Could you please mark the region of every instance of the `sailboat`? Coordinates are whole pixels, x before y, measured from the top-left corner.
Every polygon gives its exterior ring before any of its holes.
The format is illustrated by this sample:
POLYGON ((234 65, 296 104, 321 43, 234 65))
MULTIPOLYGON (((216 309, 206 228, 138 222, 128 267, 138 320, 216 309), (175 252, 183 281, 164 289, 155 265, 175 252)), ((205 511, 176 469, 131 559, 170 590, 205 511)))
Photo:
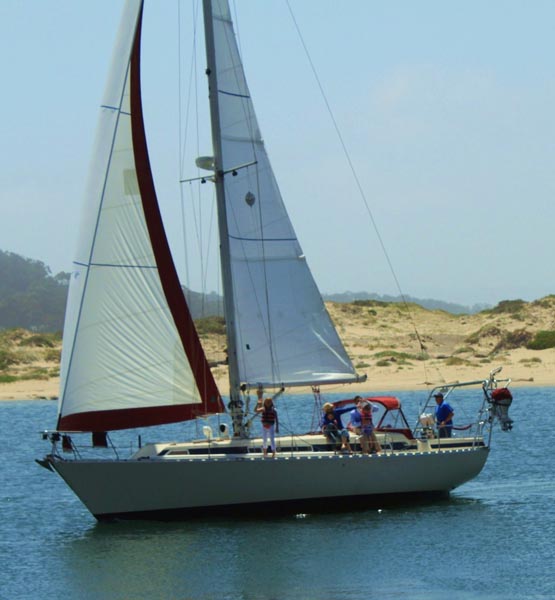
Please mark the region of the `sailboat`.
POLYGON ((267 394, 307 386, 317 389, 327 384, 346 384, 365 380, 355 369, 328 314, 286 210, 263 143, 239 53, 227 0, 203 1, 213 155, 199 160, 216 189, 229 370, 229 399, 226 405, 214 380, 181 287, 164 229, 150 167, 141 98, 141 42, 143 0, 126 0, 101 116, 66 312, 57 423, 55 430, 42 433, 52 449, 39 463, 59 475, 96 518, 172 518, 197 514, 265 510, 307 511, 322 506, 339 508, 391 496, 446 493, 479 474, 488 457, 492 422, 499 416, 508 427, 509 392, 496 401, 498 383, 493 373, 487 379, 441 387, 446 395, 467 384, 483 388, 483 402, 470 434, 446 440, 438 438, 426 416, 411 430, 395 397, 369 398, 382 412, 375 431, 383 450, 377 454, 363 454, 353 439, 354 454, 342 454, 320 431, 278 437, 278 454, 272 461, 263 456, 261 439, 251 431, 254 417, 247 401, 255 390, 267 394), (110 432, 202 419, 208 415, 226 415, 229 422, 214 429, 205 425, 203 438, 180 442, 140 443, 126 456, 111 444, 110 432), (89 456, 90 446, 77 443, 80 434, 90 437, 100 456, 89 456))

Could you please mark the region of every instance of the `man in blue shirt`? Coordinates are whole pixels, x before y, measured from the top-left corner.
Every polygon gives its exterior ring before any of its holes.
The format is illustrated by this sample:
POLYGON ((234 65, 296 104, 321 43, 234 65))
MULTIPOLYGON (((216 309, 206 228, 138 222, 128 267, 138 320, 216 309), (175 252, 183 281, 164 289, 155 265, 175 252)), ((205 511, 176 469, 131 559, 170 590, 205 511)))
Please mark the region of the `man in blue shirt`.
POLYGON ((439 438, 448 438, 452 436, 453 420, 454 412, 452 408, 444 399, 444 395, 440 393, 433 394, 437 404, 435 410, 435 414, 439 438))
POLYGON ((335 408, 333 404, 329 403, 325 403, 323 406, 324 413, 320 424, 323 432, 330 441, 335 443, 341 441, 341 450, 351 452, 351 447, 349 441, 349 434, 348 430, 344 428, 341 418, 341 415, 352 410, 351 407, 341 409, 335 408))

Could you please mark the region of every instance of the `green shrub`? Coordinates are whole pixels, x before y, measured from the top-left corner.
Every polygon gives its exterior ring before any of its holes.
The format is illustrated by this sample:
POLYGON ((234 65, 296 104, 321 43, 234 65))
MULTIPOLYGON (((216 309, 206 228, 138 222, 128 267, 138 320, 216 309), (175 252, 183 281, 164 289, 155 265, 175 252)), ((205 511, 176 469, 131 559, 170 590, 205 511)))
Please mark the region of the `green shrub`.
POLYGON ((225 325, 225 321, 223 317, 213 316, 204 318, 195 321, 196 328, 199 335, 216 334, 220 335, 224 335, 226 331, 225 325))
POLYGON ((365 307, 380 307, 388 306, 388 303, 383 301, 376 300, 372 300, 368 299, 369 300, 355 300, 352 304, 356 306, 365 307))
POLYGON ((532 302, 532 305, 538 306, 542 308, 552 308, 555 304, 555 295, 549 295, 541 299, 536 300, 532 302))
POLYGON ((533 350, 541 350, 555 347, 555 331, 550 330, 548 331, 538 331, 532 339, 528 343, 526 347, 533 350))
POLYGON ((52 348, 49 348, 45 350, 44 357, 47 362, 59 362, 61 359, 61 350, 56 349, 52 348))
POLYGON ((374 358, 386 359, 392 362, 398 362, 402 363, 408 360, 428 360, 429 356, 425 353, 416 354, 412 354, 404 352, 399 352, 391 350, 384 350, 386 351, 381 351, 374 354, 374 358))
POLYGON ((460 366, 467 365, 471 364, 468 361, 456 356, 452 356, 448 358, 447 358, 445 362, 446 366, 460 366))
POLYGON ((374 354, 374 357, 378 358, 401 359, 409 359, 414 357, 408 353, 403 352, 399 352, 391 350, 384 350, 386 351, 381 351, 374 354))
POLYGON ((386 367, 391 366, 392 363, 388 360, 385 360, 383 359, 376 362, 376 366, 381 367, 386 367))
POLYGON ((492 325, 486 325, 477 331, 468 336, 465 340, 465 342, 471 344, 475 344, 479 342, 484 338, 491 337, 500 337, 503 335, 503 331, 499 327, 492 325))
POLYGON ((525 307, 526 303, 525 301, 519 299, 515 300, 506 300, 499 302, 497 306, 484 312, 489 312, 493 314, 513 314, 518 313, 525 307))
POLYGON ((530 358, 526 358, 520 359, 520 361, 519 362, 525 365, 529 365, 533 363, 537 364, 542 362, 541 358, 537 357, 534 357, 530 358))
POLYGON ((473 352, 473 348, 468 346, 462 346, 464 347, 457 348, 454 352, 454 354, 470 353, 473 352))
POLYGON ((25 346, 42 347, 53 348, 56 342, 54 334, 36 334, 21 340, 20 345, 25 346))
POLYGON ((493 350, 494 353, 503 350, 509 350, 527 346, 532 339, 533 335, 532 333, 523 329, 519 329, 505 334, 493 350))
POLYGON ((360 314, 360 312, 357 307, 353 304, 346 303, 342 303, 342 304, 337 305, 337 310, 344 314, 349 315, 356 315, 360 314))
POLYGON ((0 348, 0 370, 4 370, 17 362, 16 358, 13 353, 5 349, 0 348))
POLYGON ((19 342, 24 339, 27 333, 25 329, 21 328, 10 328, 0 332, 0 339, 7 342, 19 342))
POLYGON ((19 379, 16 377, 11 375, 1 374, 0 375, 0 383, 11 383, 16 381, 19 379))
POLYGON ((37 368, 29 371, 20 376, 19 379, 24 381, 27 380, 49 380, 49 374, 46 368, 37 368))

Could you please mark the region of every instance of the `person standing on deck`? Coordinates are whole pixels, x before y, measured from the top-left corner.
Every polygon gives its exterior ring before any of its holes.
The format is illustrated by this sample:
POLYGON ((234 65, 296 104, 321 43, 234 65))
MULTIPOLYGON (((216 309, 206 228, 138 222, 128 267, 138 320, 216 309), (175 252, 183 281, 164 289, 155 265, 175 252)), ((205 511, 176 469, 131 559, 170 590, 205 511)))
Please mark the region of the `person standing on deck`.
POLYGON ((450 438, 452 435, 454 410, 445 400, 443 394, 439 392, 433 395, 436 401, 435 415, 438 431, 438 438, 450 438))
POLYGON ((363 454, 368 454, 371 452, 381 452, 381 447, 374 432, 374 427, 372 419, 372 412, 378 411, 378 408, 360 397, 356 397, 355 400, 359 400, 357 408, 351 411, 351 420, 349 426, 359 437, 360 442, 363 454))
POLYGON ((255 409, 255 413, 261 413, 261 418, 263 438, 262 448, 264 457, 267 457, 268 441, 268 437, 272 453, 272 458, 275 458, 276 450, 275 433, 279 431, 279 424, 278 415, 273 403, 273 399, 269 397, 262 400, 262 391, 259 389, 258 396, 258 403, 255 409))

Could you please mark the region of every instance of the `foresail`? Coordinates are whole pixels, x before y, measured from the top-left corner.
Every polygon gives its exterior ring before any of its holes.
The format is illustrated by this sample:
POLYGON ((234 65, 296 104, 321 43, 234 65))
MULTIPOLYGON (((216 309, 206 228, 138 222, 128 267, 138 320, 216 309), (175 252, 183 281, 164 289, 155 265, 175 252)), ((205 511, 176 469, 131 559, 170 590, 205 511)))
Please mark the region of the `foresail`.
POLYGON ((199 414, 223 410, 223 405, 198 339, 179 284, 163 228, 153 185, 144 133, 140 92, 140 41, 142 1, 129 0, 125 8, 102 112, 86 198, 86 210, 82 223, 77 256, 71 278, 64 332, 58 429, 64 431, 105 431, 186 420, 199 414))
POLYGON ((285 208, 262 140, 238 50, 227 0, 212 0, 212 7, 218 111, 221 140, 219 169, 225 173, 224 178, 233 295, 234 315, 225 315, 229 326, 233 326, 237 345, 237 359, 240 382, 252 385, 297 385, 355 381, 357 376, 327 312, 285 208))

